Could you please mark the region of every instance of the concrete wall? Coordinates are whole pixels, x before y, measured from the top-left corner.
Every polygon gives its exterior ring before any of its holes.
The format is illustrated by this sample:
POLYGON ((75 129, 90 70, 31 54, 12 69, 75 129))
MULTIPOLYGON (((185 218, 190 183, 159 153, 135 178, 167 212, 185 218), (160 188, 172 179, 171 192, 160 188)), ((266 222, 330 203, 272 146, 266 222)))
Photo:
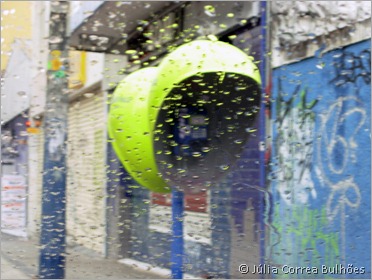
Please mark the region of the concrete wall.
MULTIPOLYGON (((347 274, 345 278, 371 278, 371 262, 370 247, 370 189, 371 181, 370 142, 371 92, 370 67, 370 39, 288 65, 284 65, 274 70, 273 75, 272 108, 272 124, 273 134, 272 163, 270 177, 273 202, 270 242, 267 247, 267 255, 272 265, 308 266, 321 268, 322 265, 333 267, 337 264, 341 264, 347 268, 349 264, 359 268, 365 267, 365 274, 347 274)), ((329 277, 342 278, 346 274, 323 274, 321 270, 314 278, 325 278, 329 277)), ((296 275, 284 275, 284 277, 306 278, 310 276, 305 273, 296 275)))
POLYGON ((34 117, 43 113, 44 112, 46 92, 47 83, 46 74, 47 70, 48 52, 49 21, 50 3, 48 2, 40 2, 34 1, 32 4, 33 11, 32 24, 32 47, 30 51, 32 52, 32 67, 30 68, 31 80, 30 110, 30 117, 34 117))
POLYGON ((367 1, 297 1, 293 2, 289 1, 276 1, 272 3, 272 12, 275 22, 273 26, 274 40, 274 44, 283 46, 288 44, 295 45, 308 40, 317 36, 328 34, 336 30, 349 26, 353 26, 357 23, 371 18, 371 3, 367 1))
POLYGON ((272 46, 272 66, 276 67, 286 63, 313 56, 319 49, 323 52, 331 50, 335 48, 364 40, 371 37, 370 21, 371 15, 371 1, 366 1, 273 1, 271 4, 271 38, 270 43, 272 46))

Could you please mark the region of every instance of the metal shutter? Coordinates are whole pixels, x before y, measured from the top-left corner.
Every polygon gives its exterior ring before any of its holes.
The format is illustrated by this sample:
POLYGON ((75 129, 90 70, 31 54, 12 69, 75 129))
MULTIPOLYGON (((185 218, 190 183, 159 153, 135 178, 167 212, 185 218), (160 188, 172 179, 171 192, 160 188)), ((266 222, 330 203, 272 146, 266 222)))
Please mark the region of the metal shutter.
POLYGON ((36 134, 29 134, 28 140, 29 152, 29 162, 28 169, 29 167, 28 188, 27 215, 27 223, 28 233, 31 237, 38 238, 40 232, 41 212, 41 206, 42 204, 41 199, 43 179, 43 168, 44 146, 44 132, 42 128, 40 128, 40 133, 36 134))
POLYGON ((67 178, 67 205, 66 216, 68 241, 81 245, 99 252, 104 252, 105 228, 105 205, 104 201, 105 193, 105 142, 104 138, 105 132, 105 122, 104 99, 102 93, 98 93, 94 95, 87 94, 78 100, 70 104, 68 116, 68 142, 67 165, 68 169, 67 178))

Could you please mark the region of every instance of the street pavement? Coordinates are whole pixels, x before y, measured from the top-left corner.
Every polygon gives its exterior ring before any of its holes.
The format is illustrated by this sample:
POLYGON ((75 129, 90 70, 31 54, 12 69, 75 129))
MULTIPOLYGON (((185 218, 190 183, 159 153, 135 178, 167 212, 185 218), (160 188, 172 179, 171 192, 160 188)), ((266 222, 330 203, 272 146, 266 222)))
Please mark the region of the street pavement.
MULTIPOLYGON (((99 254, 76 247, 69 247, 68 245, 67 250, 65 277, 67 279, 157 279, 164 279, 164 276, 147 271, 141 270, 136 267, 121 263, 116 260, 102 258, 99 254)), ((0 279, 37 279, 38 270, 39 246, 36 241, 28 240, 2 233, 1 236, 1 275, 0 279)))
POLYGON ((6 259, 1 254, 1 279, 30 279, 30 277, 24 273, 18 268, 6 259))

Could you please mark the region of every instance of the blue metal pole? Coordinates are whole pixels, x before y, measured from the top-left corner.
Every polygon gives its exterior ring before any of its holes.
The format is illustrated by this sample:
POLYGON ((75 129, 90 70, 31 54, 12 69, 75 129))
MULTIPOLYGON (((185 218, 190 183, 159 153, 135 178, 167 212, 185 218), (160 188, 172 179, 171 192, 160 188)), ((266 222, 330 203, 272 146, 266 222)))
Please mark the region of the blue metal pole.
POLYGON ((172 233, 171 256, 171 267, 172 279, 183 279, 183 273, 182 269, 183 265, 184 244, 183 237, 183 221, 184 201, 183 203, 184 196, 183 192, 174 189, 172 192, 172 233))
POLYGON ((67 14, 69 9, 69 5, 68 1, 55 1, 51 6, 49 40, 49 47, 50 51, 49 58, 50 66, 47 75, 48 79, 47 84, 46 105, 44 119, 44 168, 42 198, 42 208, 40 246, 39 273, 39 278, 44 279, 63 279, 65 276, 65 251, 66 247, 65 238, 66 233, 65 220, 66 192, 66 167, 65 156, 66 150, 67 128, 68 97, 65 91, 67 88, 67 77, 68 57, 66 47, 67 14))
MULTIPOLYGON (((265 112, 266 108, 265 104, 266 100, 267 72, 267 57, 268 53, 267 46, 267 1, 260 1, 261 21, 261 33, 262 37, 261 44, 261 54, 260 65, 259 65, 262 83, 261 88, 261 99, 259 117, 259 128, 260 151, 259 155, 260 169, 260 173, 259 178, 260 188, 264 189, 265 187, 266 176, 265 171, 265 150, 266 135, 265 112)), ((265 217, 264 192, 260 192, 260 214, 259 212, 260 220, 260 263, 263 264, 265 263, 265 222, 264 224, 265 217)))

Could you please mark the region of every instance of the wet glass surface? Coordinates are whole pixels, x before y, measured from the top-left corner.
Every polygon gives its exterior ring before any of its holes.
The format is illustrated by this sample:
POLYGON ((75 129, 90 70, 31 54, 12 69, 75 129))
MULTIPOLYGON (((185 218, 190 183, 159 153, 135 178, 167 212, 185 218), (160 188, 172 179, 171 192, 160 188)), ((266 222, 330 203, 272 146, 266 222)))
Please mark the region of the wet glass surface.
POLYGON ((371 3, 366 1, 147 1, 2 1, 1 6, 1 127, 2 178, 1 209, 1 273, 3 279, 90 279, 163 278, 314 279, 371 279, 371 200, 371 145, 370 140, 371 92, 371 3))

